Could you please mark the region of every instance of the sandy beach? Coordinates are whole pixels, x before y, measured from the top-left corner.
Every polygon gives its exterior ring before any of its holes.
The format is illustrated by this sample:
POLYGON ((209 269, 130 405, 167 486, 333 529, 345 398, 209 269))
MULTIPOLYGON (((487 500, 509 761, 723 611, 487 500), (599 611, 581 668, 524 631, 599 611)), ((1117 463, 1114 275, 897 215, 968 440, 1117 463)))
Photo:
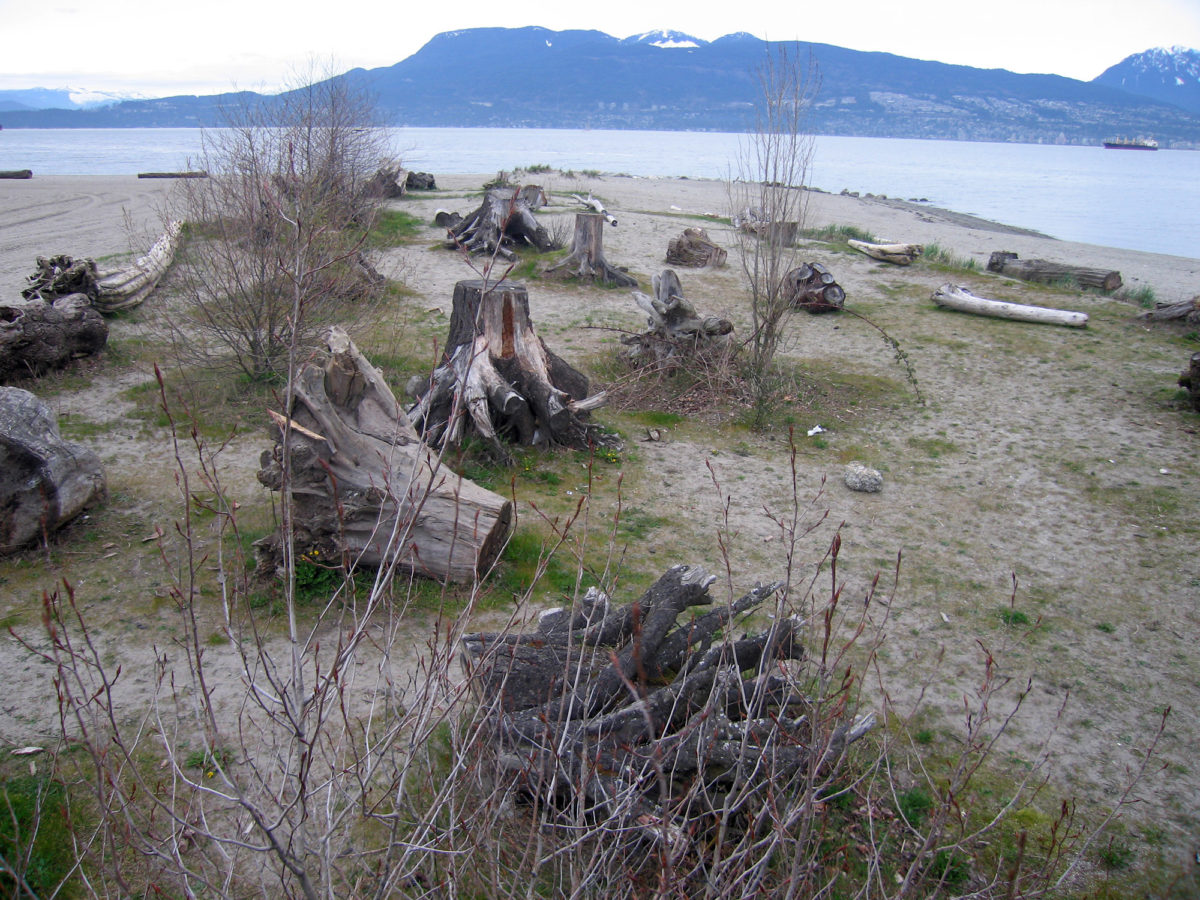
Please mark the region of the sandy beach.
MULTIPOLYGON (((1166 832, 1159 845, 1137 844, 1169 867, 1185 866, 1200 828, 1200 770, 1193 758, 1200 741, 1200 576, 1194 519, 1200 500, 1197 420, 1176 398, 1175 378, 1196 345, 1181 329, 1152 329, 1136 319, 1137 306, 1115 299, 921 264, 901 269, 815 243, 811 255, 829 266, 847 292, 847 308, 866 315, 898 340, 915 371, 924 402, 918 402, 880 335, 853 316, 795 316, 784 355, 825 392, 815 402, 799 396, 769 433, 752 433, 734 419, 684 421, 663 441, 631 440, 623 473, 625 509, 669 516, 669 545, 686 558, 656 552, 654 536, 629 549, 625 564, 647 570, 693 559, 720 570, 722 548, 733 547, 736 585, 776 579, 784 565, 778 524, 763 514, 791 497, 787 427, 825 429, 797 455, 798 480, 842 526, 848 596, 863 596, 874 574, 905 560, 890 611, 894 627, 884 664, 894 699, 903 704, 926 687, 930 729, 950 734, 979 672, 980 646, 1005 650, 1003 674, 1018 685, 1034 680, 1015 741, 1004 746, 1014 759, 1053 731, 1052 797, 1074 797, 1098 811, 1114 800, 1168 705, 1175 710, 1158 751, 1167 768, 1139 790, 1144 802, 1125 819, 1133 842, 1146 822, 1166 832), (1078 309, 1092 316, 1087 330, 1004 322, 937 310, 929 294, 951 278, 998 299, 1078 309), (848 461, 861 460, 885 473, 882 494, 853 494, 840 483, 848 461), (1000 623, 1011 602, 1037 627, 1021 637, 1000 623), (729 492, 728 535, 719 542, 716 528, 726 514, 720 491, 729 492)), ((664 266, 666 243, 688 226, 702 225, 731 255, 723 269, 679 270, 686 295, 700 312, 728 316, 741 334, 748 323, 744 281, 734 255, 726 185, 715 180, 534 175, 553 199, 543 215, 565 226, 575 213, 568 194, 594 192, 620 220, 603 234, 607 259, 637 275, 644 289, 664 266)), ((38 255, 108 256, 143 251, 160 231, 173 183, 106 176, 0 181, 0 296, 16 298, 38 255)), ((1071 243, 921 204, 811 192, 808 225, 854 225, 883 240, 933 244, 983 267, 993 250, 1120 271, 1128 288, 1150 287, 1159 301, 1179 301, 1200 294, 1200 260, 1071 243)), ((61 416, 98 428, 89 440, 109 466, 110 491, 145 518, 163 518, 162 499, 173 491, 161 436, 123 418, 132 404, 119 391, 150 378, 142 362, 112 373, 99 365, 84 388, 59 389, 50 400, 61 416)), ((377 267, 407 284, 406 320, 443 330, 455 281, 475 276, 430 223, 437 207, 468 213, 491 174, 437 175, 439 192, 392 201, 427 225, 416 239, 379 255, 377 267)), ((534 278, 530 283, 531 312, 544 341, 572 364, 586 368, 615 346, 614 329, 641 330, 645 320, 627 291, 599 290, 534 278)), ((267 502, 254 477, 264 434, 251 428, 222 451, 232 489, 246 506, 267 502)), ((55 724, 18 715, 44 695, 11 687, 0 721, 0 742, 29 742, 55 724)), ((114 320, 110 340, 152 333, 157 295, 134 315, 114 320)), ((127 540, 146 570, 159 563, 140 542, 156 522, 138 519, 127 540)), ((35 591, 36 574, 0 563, 0 575, 35 591)), ((8 640, 0 647, 0 670, 20 664, 18 649, 8 640)), ((815 539, 803 564, 818 560, 824 548, 815 539)))

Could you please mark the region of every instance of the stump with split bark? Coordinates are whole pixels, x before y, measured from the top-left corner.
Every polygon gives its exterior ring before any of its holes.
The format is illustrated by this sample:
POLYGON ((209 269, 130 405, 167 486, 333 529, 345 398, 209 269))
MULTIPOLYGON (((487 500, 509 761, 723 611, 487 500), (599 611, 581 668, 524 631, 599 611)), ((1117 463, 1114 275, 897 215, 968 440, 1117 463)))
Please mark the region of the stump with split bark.
POLYGON ((622 338, 629 356, 638 361, 651 361, 660 367, 671 367, 678 359, 716 348, 728 348, 733 327, 730 320, 711 315, 700 316, 690 302, 684 298, 682 285, 676 273, 666 268, 662 273, 653 277, 654 297, 635 291, 633 295, 638 305, 647 313, 649 329, 646 333, 622 338))
POLYGON ((76 293, 50 301, 35 299, 0 305, 0 379, 37 376, 46 371, 63 367, 73 359, 96 354, 107 344, 108 325, 86 295, 76 293))
POLYGON ((456 446, 471 432, 483 440, 499 461, 512 461, 504 442, 537 447, 563 446, 576 449, 612 445, 616 442, 587 421, 588 412, 604 403, 604 393, 590 396, 588 379, 547 348, 533 327, 526 286, 506 281, 494 285, 481 280, 458 281, 454 291, 450 325, 442 362, 418 391, 418 400, 408 413, 416 427, 436 446, 456 446))
POLYGON ((449 246, 463 248, 474 254, 494 255, 508 261, 516 259, 513 246, 531 246, 543 252, 555 249, 554 241, 548 231, 537 220, 534 211, 547 203, 545 194, 541 186, 530 185, 523 187, 496 187, 488 190, 481 205, 467 216, 456 221, 448 219, 449 246))
POLYGON ((793 307, 803 309, 813 314, 839 310, 844 307, 845 293, 829 270, 819 262, 803 263, 789 271, 784 277, 784 295, 793 307))
POLYGON ((604 213, 576 213, 573 241, 569 255, 547 269, 547 273, 559 273, 576 277, 581 280, 591 280, 619 287, 632 287, 637 285, 636 278, 613 266, 606 260, 603 250, 603 229, 606 219, 604 213))
POLYGON ((1070 281, 1082 288, 1092 288, 1108 292, 1117 291, 1123 284, 1119 271, 1090 267, 1068 265, 1040 259, 1020 259, 1017 253, 1006 251, 995 251, 990 255, 987 267, 989 271, 1024 280, 1042 283, 1053 283, 1061 281, 1070 281))
POLYGON ((0 553, 9 553, 46 538, 90 506, 103 499, 106 491, 105 479, 99 458, 90 450, 61 438, 56 418, 49 406, 27 390, 0 386, 0 553))
MULTIPOLYGON (((328 355, 324 361, 306 363, 295 380, 288 416, 273 415, 274 447, 262 454, 259 481, 275 490, 284 490, 284 465, 287 460, 295 552, 328 565, 384 567, 394 564, 441 580, 470 581, 493 563, 512 527, 511 502, 451 472, 423 443, 381 376, 340 329, 331 329, 327 337, 328 355)), ((283 554, 283 534, 276 533, 257 543, 263 570, 277 569, 283 554)))
POLYGON ((693 608, 714 604, 708 588, 716 579, 699 566, 671 567, 638 601, 616 608, 594 587, 571 609, 545 612, 533 633, 473 634, 463 638, 463 655, 493 716, 495 767, 532 795, 566 797, 618 830, 630 829, 653 841, 670 844, 704 839, 700 831, 718 815, 732 789, 745 801, 788 791, 791 780, 818 771, 873 725, 873 715, 829 725, 801 691, 802 622, 781 615, 764 632, 734 640, 728 632, 733 621, 770 599, 783 584, 757 585, 739 599, 694 616, 693 608))
POLYGON ((727 252, 712 241, 705 230, 697 227, 690 227, 685 229, 679 237, 673 239, 669 242, 666 257, 666 262, 673 265, 696 268, 709 266, 716 267, 724 265, 727 259, 727 252))

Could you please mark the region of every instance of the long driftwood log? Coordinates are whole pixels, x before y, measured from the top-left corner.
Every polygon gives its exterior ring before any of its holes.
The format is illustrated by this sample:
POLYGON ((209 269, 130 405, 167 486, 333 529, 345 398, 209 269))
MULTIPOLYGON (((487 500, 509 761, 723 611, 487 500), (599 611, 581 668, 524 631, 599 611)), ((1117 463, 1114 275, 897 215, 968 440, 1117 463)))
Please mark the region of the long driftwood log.
POLYGON ((1060 281, 1071 281, 1083 288, 1093 288, 1108 292, 1117 291, 1122 285, 1122 279, 1119 271, 1098 268, 1067 265, 1040 259, 1020 259, 1017 253, 1006 251, 995 251, 990 255, 987 267, 989 271, 1020 279, 1042 283, 1054 283, 1060 281))
POLYGON ((1151 321, 1164 321, 1183 320, 1190 324, 1200 324, 1200 294, 1192 299, 1170 303, 1159 302, 1155 304, 1155 308, 1141 314, 1140 318, 1151 321))
POLYGON ((803 309, 814 314, 839 310, 844 307, 845 293, 831 272, 824 265, 814 262, 806 262, 792 269, 784 276, 783 289, 785 298, 795 307, 803 309))
POLYGON ((993 300, 977 296, 965 287, 946 283, 932 295, 932 300, 941 307, 984 316, 1036 323, 1062 325, 1072 327, 1086 327, 1088 320, 1087 314, 993 300))
MULTIPOLYGON (((327 337, 328 357, 321 363, 306 363, 295 380, 288 418, 276 415, 272 429, 276 445, 262 454, 259 481, 276 491, 284 488, 284 459, 290 461, 291 512, 296 552, 330 565, 381 567, 395 563, 418 573, 440 579, 468 582, 493 563, 512 527, 511 502, 453 473, 422 441, 381 376, 340 329, 331 329, 327 337)), ((278 532, 258 542, 263 569, 275 568, 282 557, 283 535, 278 532)))
POLYGON ((814 746, 816 717, 800 686, 801 622, 781 616, 760 634, 734 639, 728 633, 732 623, 776 594, 783 584, 758 585, 738 599, 696 616, 694 608, 714 605, 709 589, 716 578, 697 565, 672 567, 635 602, 616 608, 594 587, 573 608, 544 612, 534 633, 468 634, 462 652, 482 699, 493 712, 495 766, 533 796, 569 798, 622 831, 631 829, 656 842, 704 841, 699 831, 722 806, 735 783, 742 797, 789 790, 788 781, 823 764, 872 727, 874 717, 846 718, 814 746))
POLYGON ((413 423, 430 442, 439 447, 459 445, 469 432, 481 438, 499 461, 512 461, 503 441, 529 446, 564 446, 578 449, 614 444, 614 440, 586 421, 588 412, 604 403, 605 394, 589 395, 589 380, 546 347, 530 319, 528 293, 525 285, 508 281, 492 284, 479 280, 460 281, 455 286, 449 331, 440 366, 416 389, 417 401, 409 412, 413 423))
POLYGON ((709 267, 718 267, 724 265, 727 259, 727 252, 711 240, 706 230, 696 227, 689 227, 684 230, 680 236, 669 241, 666 257, 667 264, 694 268, 709 267))
POLYGON ((0 170, 0 179, 25 180, 32 179, 34 173, 29 169, 22 169, 20 170, 0 170))
POLYGON ((74 359, 98 353, 107 343, 108 325, 86 295, 77 293, 49 301, 34 299, 0 305, 0 379, 37 376, 48 370, 61 368, 74 359))
POLYGON ((653 278, 654 297, 636 291, 632 292, 636 303, 647 314, 649 330, 643 334, 622 338, 628 356, 637 360, 650 360, 660 366, 669 366, 680 357, 689 356, 708 348, 728 345, 733 326, 729 320, 715 316, 700 316, 690 302, 684 298, 682 285, 676 273, 669 268, 653 278))
POLYGON ((448 246, 463 248, 474 254, 495 255, 507 261, 515 260, 514 246, 531 246, 543 252, 555 249, 553 238, 535 216, 534 211, 547 203, 545 193, 540 186, 528 185, 523 187, 496 187, 488 190, 481 205, 467 216, 455 221, 453 217, 444 220, 449 234, 448 246))
POLYGON ((90 506, 103 499, 106 491, 104 474, 98 455, 80 445, 64 441, 61 437, 55 415, 47 404, 28 391, 13 387, 0 387, 0 553, 9 553, 46 538, 90 506))
POLYGON ((591 280, 619 287, 632 287, 637 285, 637 279, 609 263, 603 253, 603 229, 606 219, 612 217, 606 213, 576 213, 573 238, 569 255, 547 269, 547 273, 559 272, 584 280, 591 280))
POLYGON ((851 247, 875 259, 904 266, 910 265, 917 257, 921 256, 924 250, 923 245, 915 244, 892 243, 888 244, 873 243, 852 239, 847 242, 851 247))

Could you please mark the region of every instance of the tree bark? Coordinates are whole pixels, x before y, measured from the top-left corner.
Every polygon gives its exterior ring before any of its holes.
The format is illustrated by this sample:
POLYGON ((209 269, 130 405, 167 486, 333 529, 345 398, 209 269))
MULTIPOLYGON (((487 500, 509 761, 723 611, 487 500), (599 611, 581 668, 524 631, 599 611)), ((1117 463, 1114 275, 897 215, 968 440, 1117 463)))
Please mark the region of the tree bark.
POLYGON ((647 313, 649 329, 645 334, 622 338, 629 356, 637 360, 650 359, 660 366, 671 365, 680 357, 690 355, 715 346, 726 347, 734 326, 729 320, 713 316, 700 317, 692 304, 683 297, 683 288, 674 270, 667 269, 653 278, 654 298, 634 290, 633 295, 638 305, 647 313))
POLYGON ((418 400, 409 413, 416 427, 436 446, 458 446, 469 431, 485 441, 498 460, 512 462, 501 438, 517 444, 542 447, 563 446, 579 449, 616 444, 585 419, 588 412, 604 403, 604 394, 590 396, 588 379, 548 349, 534 329, 525 285, 507 281, 494 284, 472 279, 456 283, 449 331, 441 363, 418 393, 418 400))
POLYGON ((633 287, 637 285, 636 278, 610 265, 603 254, 603 229, 606 215, 598 213, 576 213, 574 234, 570 255, 547 269, 547 274, 564 270, 563 274, 572 275, 582 280, 593 280, 619 287, 633 287))
POLYGON ((1067 265, 1040 259, 1021 260, 1016 253, 1005 251, 995 251, 990 256, 986 269, 1011 277, 1042 283, 1053 283, 1066 280, 1072 281, 1080 287, 1088 287, 1110 292, 1118 290, 1123 284, 1119 271, 1067 265))
MULTIPOLYGON (((421 440, 381 376, 340 329, 331 329, 327 339, 329 355, 323 364, 306 363, 296 378, 288 419, 278 416, 272 429, 276 442, 272 450, 263 452, 258 480, 274 490, 283 489, 284 429, 288 429, 286 458, 290 461, 290 484, 296 553, 313 554, 326 564, 380 567, 396 562, 407 569, 439 579, 470 581, 493 563, 512 527, 512 504, 500 496, 452 473, 421 440)), ((263 569, 279 565, 283 536, 277 533, 258 543, 263 569)))
POLYGON ((1180 301, 1173 303, 1156 303, 1155 308, 1140 315, 1142 319, 1153 321, 1168 321, 1182 319, 1191 324, 1200 324, 1200 295, 1188 300, 1180 301))
POLYGON ((993 300, 976 296, 967 288, 947 283, 937 290, 931 297, 938 306, 967 313, 1005 319, 1046 324, 1055 324, 1073 327, 1086 327, 1088 319, 1087 314, 993 300))
POLYGON ((845 293, 828 269, 819 263, 804 263, 789 271, 784 277, 784 292, 789 301, 794 307, 803 309, 813 314, 838 310, 844 307, 845 293))
POLYGON ((669 242, 666 257, 666 262, 673 265, 696 268, 709 266, 716 267, 724 265, 727 259, 727 252, 712 241, 704 229, 689 227, 678 237, 669 242))
POLYGON ((852 239, 847 242, 851 247, 875 259, 903 266, 911 265, 914 259, 922 255, 924 248, 919 244, 879 244, 852 239))
POLYGON ((85 294, 71 294, 49 302, 38 299, 0 305, 0 379, 37 376, 48 370, 63 367, 73 359, 98 353, 107 343, 108 326, 85 294))
POLYGON ((1187 390, 1191 406, 1194 411, 1200 413, 1200 352, 1191 355, 1188 367, 1182 373, 1178 381, 1179 385, 1187 390))
POLYGON ((9 553, 47 537, 88 507, 103 499, 106 491, 103 470, 96 454, 76 444, 63 441, 59 433, 56 417, 48 405, 27 391, 12 387, 0 387, 0 553, 9 553))
POLYGON ((529 245, 542 252, 555 249, 553 240, 547 231, 537 220, 534 210, 545 203, 545 194, 539 186, 530 185, 522 188, 508 187, 491 188, 486 193, 482 204, 473 212, 448 228, 450 239, 447 246, 464 248, 474 254, 495 255, 508 261, 515 260, 514 246, 529 245))

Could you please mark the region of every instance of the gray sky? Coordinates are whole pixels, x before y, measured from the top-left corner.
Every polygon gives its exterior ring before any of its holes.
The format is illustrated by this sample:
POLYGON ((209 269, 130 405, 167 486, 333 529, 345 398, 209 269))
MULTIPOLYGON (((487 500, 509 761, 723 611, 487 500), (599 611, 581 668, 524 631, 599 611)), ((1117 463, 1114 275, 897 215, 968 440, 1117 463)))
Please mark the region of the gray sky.
POLYGON ((370 0, 213 0, 186 4, 173 0, 51 0, 47 6, 25 0, 0 0, 0 88, 61 87, 146 94, 211 93, 232 89, 272 90, 293 82, 315 62, 321 71, 392 65, 412 54, 436 33, 475 27, 540 25, 551 29, 592 28, 620 37, 665 27, 707 39, 742 30, 770 40, 798 39, 979 67, 1054 73, 1088 81, 1128 55, 1153 47, 1179 45, 1200 48, 1200 0, 1007 0, 1001 5, 969 0, 871 0, 787 4, 774 0, 698 3, 693 0, 614 0, 598 4, 535 0, 518 5, 476 0, 425 3, 370 0))

